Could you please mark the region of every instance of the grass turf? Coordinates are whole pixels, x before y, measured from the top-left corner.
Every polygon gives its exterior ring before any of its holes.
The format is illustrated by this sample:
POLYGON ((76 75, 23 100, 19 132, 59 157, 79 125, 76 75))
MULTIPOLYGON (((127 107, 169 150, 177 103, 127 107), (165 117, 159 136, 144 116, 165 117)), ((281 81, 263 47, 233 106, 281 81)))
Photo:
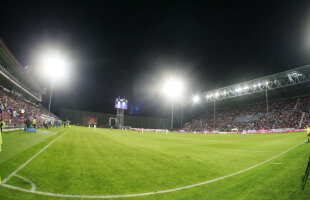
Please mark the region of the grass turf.
MULTIPOLYGON (((141 135, 136 132, 112 131, 105 129, 93 129, 78 127, 72 127, 68 132, 22 169, 18 174, 29 179, 35 183, 38 191, 67 194, 94 195, 110 195, 139 193, 170 189, 189 185, 224 176, 251 167, 283 152, 305 140, 306 136, 304 133, 272 134, 248 134, 244 140, 241 135, 210 135, 165 133, 145 133, 141 135)), ((310 145, 302 144, 295 149, 282 156, 249 171, 235 176, 202 186, 180 191, 143 197, 135 197, 131 199, 307 199, 310 195, 310 184, 306 187, 305 191, 301 191, 301 176, 303 176, 310 152, 310 145)), ((17 132, 3 135, 3 150, 0 154, 0 172, 2 179, 6 177, 37 152, 59 135, 64 133, 65 129, 51 129, 60 133, 48 136, 17 132)), ((57 197, 49 197, 12 190, 0 187, 0 199, 65 199, 57 197)), ((15 177, 7 181, 8 184, 29 189, 29 185, 22 180, 15 177)))

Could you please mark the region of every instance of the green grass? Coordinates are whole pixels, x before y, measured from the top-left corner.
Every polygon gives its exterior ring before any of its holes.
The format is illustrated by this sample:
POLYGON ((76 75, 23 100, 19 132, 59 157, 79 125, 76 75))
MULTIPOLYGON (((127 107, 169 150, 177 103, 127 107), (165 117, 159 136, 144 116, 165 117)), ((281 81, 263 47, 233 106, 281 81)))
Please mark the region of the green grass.
MULTIPOLYGON (((107 129, 93 129, 78 127, 72 127, 69 131, 21 170, 18 175, 25 177, 35 183, 37 191, 66 194, 83 195, 110 195, 142 193, 177 188, 213 179, 237 172, 267 160, 306 140, 306 133, 257 134, 247 135, 244 140, 241 135, 209 135, 172 133, 166 134, 144 133, 144 135, 131 131, 126 132, 114 130, 113 132, 107 129)), ((301 177, 303 176, 310 153, 310 145, 302 144, 291 151, 269 162, 243 173, 215 182, 189 189, 163 194, 141 197, 123 198, 126 199, 309 199, 310 193, 310 181, 305 190, 301 191, 301 177)), ((0 154, 0 173, 3 179, 13 172, 21 165, 55 138, 64 133, 65 129, 51 129, 57 131, 57 135, 32 134, 20 132, 14 132, 3 135, 3 150, 0 154)), ((57 197, 50 197, 18 191, 0 187, 0 199, 66 199, 57 197)), ((14 176, 7 184, 23 188, 30 189, 30 184, 14 176)))

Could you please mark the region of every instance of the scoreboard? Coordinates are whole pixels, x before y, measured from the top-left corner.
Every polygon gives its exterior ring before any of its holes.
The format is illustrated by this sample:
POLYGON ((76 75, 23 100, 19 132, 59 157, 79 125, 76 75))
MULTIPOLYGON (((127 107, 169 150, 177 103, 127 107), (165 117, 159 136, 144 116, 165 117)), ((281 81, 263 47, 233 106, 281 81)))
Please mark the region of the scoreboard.
POLYGON ((115 103, 115 108, 120 109, 127 109, 128 107, 128 101, 129 100, 125 99, 116 98, 115 103))

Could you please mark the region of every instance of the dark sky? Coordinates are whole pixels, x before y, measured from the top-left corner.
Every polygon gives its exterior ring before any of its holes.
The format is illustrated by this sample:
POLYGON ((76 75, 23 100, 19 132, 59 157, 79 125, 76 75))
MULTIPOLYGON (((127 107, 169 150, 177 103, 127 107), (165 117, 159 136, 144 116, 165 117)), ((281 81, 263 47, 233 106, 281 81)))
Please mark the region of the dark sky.
MULTIPOLYGON (((132 2, 90 1, 71 1, 37 1, 5 1, 1 3, 1 21, 0 35, 16 57, 22 64, 31 66, 34 70, 40 67, 35 64, 36 57, 41 48, 49 45, 63 49, 72 61, 71 71, 67 82, 59 81, 56 86, 52 109, 57 113, 59 108, 67 108, 114 113, 113 103, 115 97, 125 96, 129 99, 130 107, 139 108, 133 112, 138 115, 159 116, 167 116, 167 102, 155 88, 162 82, 163 75, 171 73, 184 78, 187 82, 187 99, 197 92, 217 88, 305 65, 310 63, 310 4, 305 1, 229 1, 176 1, 132 2)), ((48 104, 45 96, 44 105, 48 104)))

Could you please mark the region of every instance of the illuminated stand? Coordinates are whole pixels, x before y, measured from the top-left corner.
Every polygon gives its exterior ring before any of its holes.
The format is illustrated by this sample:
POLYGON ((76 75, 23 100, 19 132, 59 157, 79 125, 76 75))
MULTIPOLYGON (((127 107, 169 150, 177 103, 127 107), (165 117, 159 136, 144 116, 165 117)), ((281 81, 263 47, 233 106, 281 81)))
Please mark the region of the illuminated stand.
POLYGON ((117 121, 116 119, 116 124, 117 128, 123 128, 124 124, 124 109, 125 111, 128 107, 128 100, 124 98, 123 99, 119 98, 116 98, 115 103, 115 107, 117 110, 116 117, 117 121))
POLYGON ((249 95, 254 95, 255 93, 260 94, 260 93, 265 94, 266 100, 266 117, 267 125, 268 129, 271 129, 269 122, 269 116, 268 97, 268 93, 274 90, 282 88, 288 88, 294 85, 299 91, 299 87, 296 85, 309 84, 310 80, 310 65, 297 68, 283 72, 244 82, 237 84, 217 89, 202 93, 193 97, 193 102, 196 103, 200 102, 201 99, 204 102, 212 102, 214 107, 213 124, 213 130, 216 130, 215 123, 216 125, 216 114, 215 109, 216 101, 242 96, 249 95))

